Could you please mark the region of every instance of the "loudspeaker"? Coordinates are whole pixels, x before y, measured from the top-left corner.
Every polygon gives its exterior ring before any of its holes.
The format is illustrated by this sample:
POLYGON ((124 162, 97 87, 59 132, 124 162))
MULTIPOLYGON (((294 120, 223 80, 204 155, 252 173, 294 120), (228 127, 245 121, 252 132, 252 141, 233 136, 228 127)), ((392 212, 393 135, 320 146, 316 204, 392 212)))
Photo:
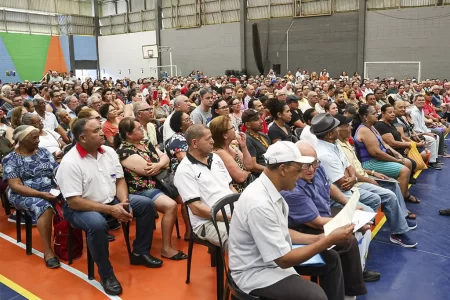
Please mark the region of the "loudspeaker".
POLYGON ((281 64, 273 64, 273 67, 272 68, 275 74, 278 75, 282 75, 280 74, 281 72, 281 64))

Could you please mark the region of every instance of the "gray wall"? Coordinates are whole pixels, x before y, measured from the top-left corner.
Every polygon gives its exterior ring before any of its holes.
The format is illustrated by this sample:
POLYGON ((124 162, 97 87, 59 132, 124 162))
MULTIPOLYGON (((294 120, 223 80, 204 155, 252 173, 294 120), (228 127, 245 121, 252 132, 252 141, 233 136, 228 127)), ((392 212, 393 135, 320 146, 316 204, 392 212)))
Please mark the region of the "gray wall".
MULTIPOLYGON (((289 68, 294 74, 298 66, 302 69, 320 71, 326 67, 332 77, 338 76, 344 70, 352 74, 356 71, 357 57, 357 38, 358 16, 357 11, 347 13, 341 13, 330 16, 302 18, 296 18, 289 32, 289 68)), ((262 52, 264 59, 268 40, 268 51, 265 72, 275 64, 280 62, 282 75, 286 74, 286 45, 285 34, 293 19, 289 18, 275 18, 275 19, 247 22, 246 30, 247 36, 247 70, 249 74, 258 74, 253 52, 252 39, 252 23, 258 23, 262 52)))
MULTIPOLYGON (((161 31, 161 46, 168 46, 172 47, 173 63, 180 67, 183 75, 187 75, 193 70, 201 70, 208 76, 223 75, 225 71, 231 69, 240 70, 240 22, 215 25, 203 26, 199 28, 187 29, 169 29, 161 31)), ((169 65, 169 57, 168 53, 162 53, 161 57, 163 65, 169 65)))
POLYGON ((397 10, 368 11, 366 17, 365 61, 421 61, 421 79, 434 78, 450 78, 450 58, 449 54, 450 46, 450 40, 449 36, 450 28, 450 6, 443 7, 430 7, 412 8, 397 10), (425 20, 424 18, 436 17, 434 16, 446 15, 446 17, 437 18, 425 20), (379 13, 381 13, 389 16, 384 16, 379 13))

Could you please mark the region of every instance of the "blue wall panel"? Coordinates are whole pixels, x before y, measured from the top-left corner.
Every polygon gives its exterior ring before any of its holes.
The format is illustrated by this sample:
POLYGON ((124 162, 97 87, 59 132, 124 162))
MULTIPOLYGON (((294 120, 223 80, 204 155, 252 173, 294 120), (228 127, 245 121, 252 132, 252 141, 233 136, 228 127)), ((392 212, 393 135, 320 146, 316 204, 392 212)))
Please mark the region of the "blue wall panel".
POLYGON ((97 55, 96 48, 95 37, 89 36, 74 36, 74 52, 75 60, 97 60, 97 55))
POLYGON ((64 59, 67 67, 67 70, 71 71, 70 58, 69 44, 69 40, 68 36, 59 36, 60 45, 64 55, 64 59))
POLYGON ((20 82, 22 81, 9 54, 5 45, 2 38, 0 36, 0 78, 2 82, 3 83, 16 82, 20 82), (6 76, 6 71, 16 71, 16 76, 6 76))

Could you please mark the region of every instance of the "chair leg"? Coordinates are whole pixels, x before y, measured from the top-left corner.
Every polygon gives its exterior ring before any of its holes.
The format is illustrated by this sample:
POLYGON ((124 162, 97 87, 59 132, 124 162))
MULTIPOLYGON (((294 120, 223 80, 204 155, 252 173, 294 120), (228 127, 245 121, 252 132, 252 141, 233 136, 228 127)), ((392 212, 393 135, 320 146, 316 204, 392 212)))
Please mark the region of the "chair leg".
POLYGON ((181 238, 180 234, 179 225, 178 218, 176 218, 175 225, 177 236, 178 240, 179 239, 181 238))
POLYGON ((24 218, 25 216, 26 235, 26 254, 28 255, 32 255, 32 218, 29 216, 25 215, 24 218))
POLYGON ((73 262, 73 228, 69 223, 69 228, 68 245, 68 265, 71 265, 73 262))
POLYGON ((9 201, 7 197, 6 192, 2 192, 0 195, 3 208, 4 208, 6 216, 11 214, 10 208, 11 210, 11 207, 9 203, 9 201))
POLYGON ((214 248, 216 263, 216 270, 217 290, 217 300, 222 300, 224 291, 223 286, 223 270, 222 261, 220 257, 221 253, 219 252, 221 251, 219 247, 214 248))
POLYGON ((211 265, 211 267, 215 267, 217 266, 216 261, 217 263, 216 256, 216 252, 214 248, 209 248, 208 251, 210 255, 211 265))
POLYGON ((86 238, 87 252, 88 270, 88 278, 89 280, 93 280, 94 278, 94 262, 88 246, 87 239, 87 232, 86 234, 86 238))
POLYGON ((122 222, 122 227, 125 241, 129 257, 129 258, 131 262, 131 248, 129 239, 130 223, 131 222, 122 222))
POLYGON ((16 209, 16 229, 17 239, 17 243, 20 243, 21 241, 21 219, 22 215, 20 211, 16 209))
POLYGON ((191 263, 193 251, 194 238, 191 234, 191 236, 189 240, 188 252, 187 267, 187 278, 185 282, 187 285, 190 281, 190 279, 191 263))

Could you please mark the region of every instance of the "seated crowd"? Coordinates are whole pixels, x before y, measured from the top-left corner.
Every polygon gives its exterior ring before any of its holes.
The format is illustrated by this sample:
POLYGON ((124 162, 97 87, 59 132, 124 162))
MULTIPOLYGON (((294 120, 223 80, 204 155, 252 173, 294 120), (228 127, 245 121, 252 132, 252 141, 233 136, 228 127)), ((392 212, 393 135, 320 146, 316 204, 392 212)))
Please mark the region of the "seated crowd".
MULTIPOLYGON (((187 76, 160 79, 148 78, 139 81, 105 79, 80 81, 73 77, 63 81, 56 71, 39 83, 28 82, 2 85, 0 100, 0 154, 2 158, 4 189, 11 205, 29 215, 38 229, 44 246, 44 260, 47 268, 57 268, 61 264, 52 247, 52 223, 57 197, 51 190, 61 189, 63 214, 73 227, 85 231, 90 252, 100 274, 101 284, 107 294, 117 295, 123 292, 109 259, 109 242, 115 238, 109 232, 121 227, 120 222, 136 221, 136 235, 130 259, 131 264, 155 268, 163 266, 164 261, 151 255, 154 221, 158 213, 162 213, 161 227, 162 237, 161 258, 179 261, 189 257, 172 245, 172 232, 177 219, 179 203, 186 228, 183 239, 188 240, 192 234, 219 246, 219 238, 228 251, 231 274, 238 287, 246 293, 270 299, 353 299, 368 292, 364 283, 378 280, 381 274, 364 268, 371 238, 370 226, 366 225, 353 234, 353 225, 342 226, 324 238, 324 227, 347 203, 353 192, 359 191, 358 209, 370 212, 384 211, 391 235, 389 241, 410 249, 418 245, 408 233, 417 227, 416 216, 404 203, 418 204, 422 201, 408 192, 408 184, 415 184, 414 171, 423 169, 442 170, 443 158, 450 157, 445 150, 444 137, 450 130, 450 82, 434 80, 361 79, 356 72, 352 78, 345 73, 333 80, 325 69, 319 74, 299 71, 279 78, 271 70, 267 76, 230 76, 208 77, 197 71, 187 76), (232 220, 229 237, 223 218, 218 217, 219 233, 213 226, 210 210, 219 199, 234 193, 241 193, 233 214, 229 210, 227 217, 232 220), (315 268, 300 265, 319 252, 327 265, 315 268), (319 274, 320 286, 303 279, 299 275, 319 274), (293 249, 293 244, 307 245, 293 249)), ((439 214, 450 216, 450 209, 442 209, 439 214)), ((15 222, 14 213, 7 220, 15 222)))

